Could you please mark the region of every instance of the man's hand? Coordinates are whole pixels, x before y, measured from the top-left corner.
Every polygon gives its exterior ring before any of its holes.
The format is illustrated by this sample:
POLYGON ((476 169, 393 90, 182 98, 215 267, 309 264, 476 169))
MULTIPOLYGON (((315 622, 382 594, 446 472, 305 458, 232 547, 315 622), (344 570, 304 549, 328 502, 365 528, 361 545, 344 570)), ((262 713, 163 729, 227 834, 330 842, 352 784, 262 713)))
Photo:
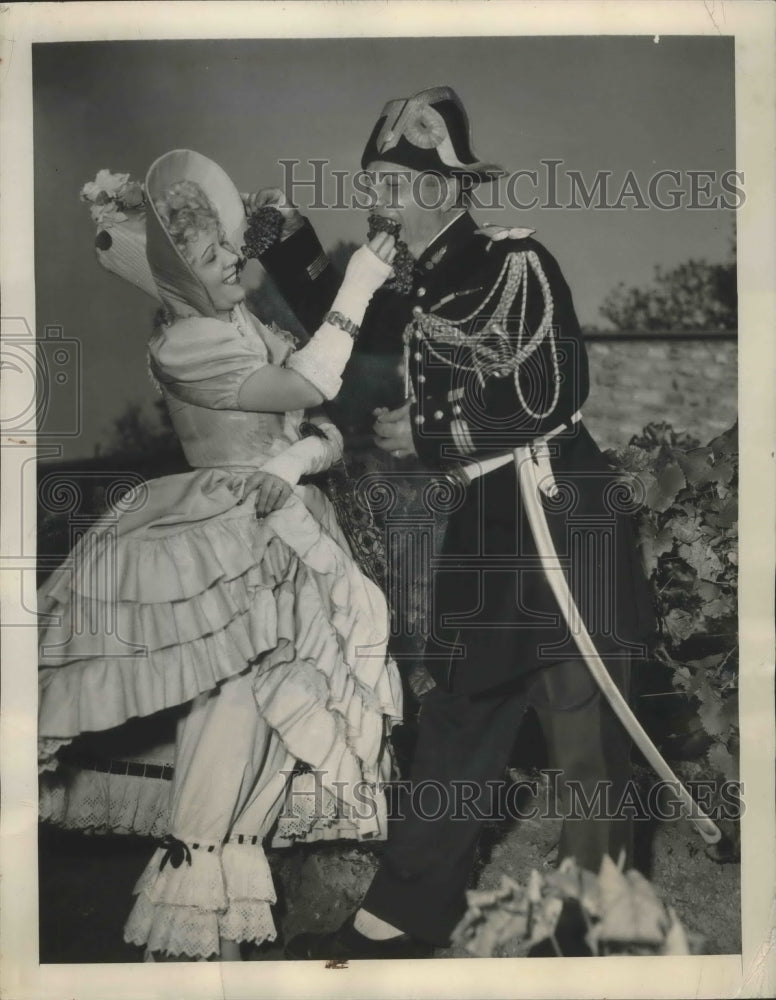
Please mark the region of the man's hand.
POLYGON ((241 193, 241 197, 245 207, 246 215, 250 217, 257 209, 269 207, 276 208, 284 216, 284 226, 282 234, 282 238, 289 236, 303 225, 304 219, 299 210, 288 201, 284 192, 279 188, 262 188, 257 193, 241 193))
POLYGON ((257 518, 263 517, 284 505, 291 494, 292 488, 285 480, 270 473, 259 470, 248 477, 243 487, 241 499, 237 502, 243 503, 250 492, 256 490, 255 507, 257 518))
POLYGON ((386 408, 379 408, 374 411, 376 419, 373 429, 375 434, 374 440, 376 445, 383 450, 389 452, 396 458, 402 458, 417 454, 413 439, 410 418, 411 401, 407 400, 399 409, 391 411, 386 408))

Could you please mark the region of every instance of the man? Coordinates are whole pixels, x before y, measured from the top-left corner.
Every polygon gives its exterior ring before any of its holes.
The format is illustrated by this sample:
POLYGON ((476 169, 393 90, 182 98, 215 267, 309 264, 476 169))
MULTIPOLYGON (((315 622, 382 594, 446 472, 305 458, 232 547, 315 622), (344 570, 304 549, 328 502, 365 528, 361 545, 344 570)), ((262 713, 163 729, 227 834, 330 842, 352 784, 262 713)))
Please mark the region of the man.
MULTIPOLYGON (((568 808, 574 788, 592 802, 603 788, 602 817, 564 821, 558 859, 572 855, 585 868, 597 870, 604 855, 630 857, 629 820, 612 816, 629 778, 629 738, 598 690, 574 640, 581 624, 554 598, 518 485, 512 449, 529 444, 536 462, 546 520, 578 612, 621 691, 627 695, 631 658, 638 657, 653 626, 651 602, 639 563, 630 516, 616 497, 616 479, 578 415, 588 393, 587 360, 569 289, 553 256, 523 230, 480 230, 466 208, 467 193, 504 172, 473 154, 466 111, 452 88, 438 87, 387 104, 369 138, 361 162, 374 184, 377 218, 396 227, 414 262, 405 288, 378 292, 364 320, 353 371, 369 357, 384 359, 374 370, 389 371, 402 344, 411 392, 405 402, 380 409, 374 427, 376 446, 399 458, 415 454, 426 468, 447 476, 454 494, 443 546, 436 564, 425 665, 436 684, 422 700, 411 782, 414 789, 435 785, 426 805, 414 795, 391 823, 385 854, 360 910, 333 935, 301 935, 288 943, 289 958, 349 958, 420 957, 446 945, 465 908, 465 891, 482 822, 494 806, 492 785, 502 777, 526 706, 535 707, 545 736, 562 812, 568 808)), ((363 378, 346 376, 345 407, 364 392, 363 378)), ((280 283, 291 292, 288 267, 280 283)))

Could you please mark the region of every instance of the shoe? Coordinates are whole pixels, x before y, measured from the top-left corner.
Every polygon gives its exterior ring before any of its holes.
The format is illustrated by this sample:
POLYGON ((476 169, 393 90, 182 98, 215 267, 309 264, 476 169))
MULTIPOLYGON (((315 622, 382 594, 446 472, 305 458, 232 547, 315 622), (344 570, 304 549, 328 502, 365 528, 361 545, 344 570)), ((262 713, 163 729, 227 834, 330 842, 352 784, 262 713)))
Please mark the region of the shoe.
POLYGON ((338 930, 327 933, 305 933, 296 936, 289 941, 285 949, 286 958, 294 960, 322 960, 336 962, 344 962, 350 960, 368 960, 429 958, 433 956, 434 947, 404 934, 385 940, 372 940, 359 932, 353 927, 354 914, 338 930))

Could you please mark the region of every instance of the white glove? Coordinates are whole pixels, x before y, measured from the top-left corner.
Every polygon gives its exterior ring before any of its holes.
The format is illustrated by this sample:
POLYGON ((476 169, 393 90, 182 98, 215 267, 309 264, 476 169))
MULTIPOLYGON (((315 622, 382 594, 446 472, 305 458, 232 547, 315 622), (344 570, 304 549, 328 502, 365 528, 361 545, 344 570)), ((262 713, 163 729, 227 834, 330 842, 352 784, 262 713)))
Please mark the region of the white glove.
POLYGON ((311 436, 300 439, 283 452, 268 460, 261 468, 261 473, 269 473, 282 479, 292 487, 296 485, 301 477, 323 471, 329 468, 343 456, 343 439, 338 429, 330 423, 316 425, 326 434, 326 438, 311 436))
MULTIPOLYGON (((305 347, 291 355, 286 363, 286 368, 296 371, 314 385, 326 399, 334 399, 341 387, 341 376, 352 351, 354 340, 348 332, 333 324, 325 322, 305 347)), ((356 325, 360 323, 374 291, 381 286, 391 273, 391 265, 383 261, 366 246, 361 246, 350 258, 343 282, 331 308, 331 312, 338 312, 356 325)))
POLYGON ((331 311, 339 311, 356 324, 360 323, 367 306, 373 294, 390 276, 392 269, 391 265, 383 261, 368 247, 364 245, 358 248, 350 257, 340 289, 331 307, 331 311))

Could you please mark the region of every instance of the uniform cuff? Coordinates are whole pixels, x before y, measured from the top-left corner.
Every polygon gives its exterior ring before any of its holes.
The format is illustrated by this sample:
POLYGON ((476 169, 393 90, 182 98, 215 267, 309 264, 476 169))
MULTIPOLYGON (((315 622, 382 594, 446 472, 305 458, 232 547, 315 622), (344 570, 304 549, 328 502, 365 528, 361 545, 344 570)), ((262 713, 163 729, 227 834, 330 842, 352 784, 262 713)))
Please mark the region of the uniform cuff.
POLYGON ((280 269, 292 269, 296 274, 301 270, 305 270, 311 281, 315 281, 329 264, 329 260, 319 241, 314 229, 308 219, 304 219, 301 227, 269 248, 259 259, 263 266, 270 272, 280 269))

